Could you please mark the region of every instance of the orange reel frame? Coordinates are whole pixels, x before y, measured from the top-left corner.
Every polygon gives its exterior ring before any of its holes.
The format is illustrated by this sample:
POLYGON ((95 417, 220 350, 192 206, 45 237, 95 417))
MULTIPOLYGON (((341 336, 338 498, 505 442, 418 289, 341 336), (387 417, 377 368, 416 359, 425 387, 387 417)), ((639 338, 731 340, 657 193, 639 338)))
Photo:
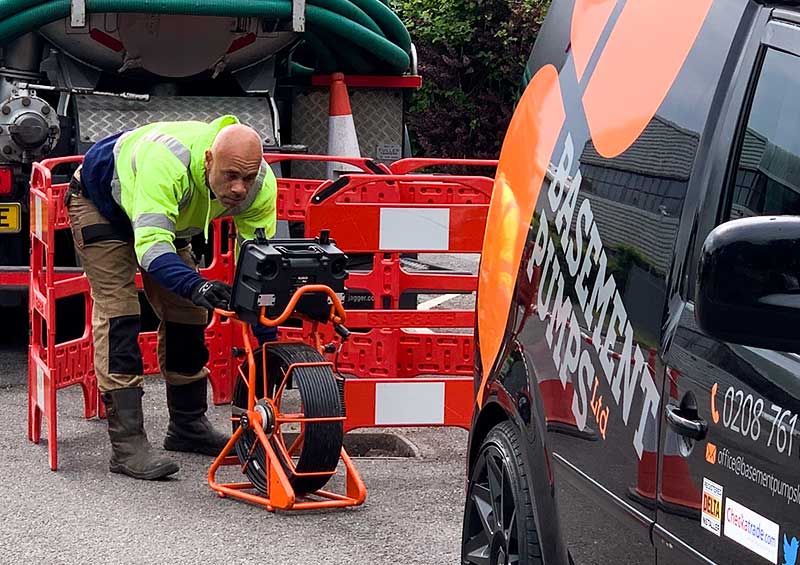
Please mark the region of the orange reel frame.
MULTIPOLYGON (((340 459, 345 467, 345 493, 341 494, 321 489, 302 497, 315 496, 322 500, 298 500, 282 464, 269 440, 276 435, 280 437, 277 445, 288 464, 293 467, 291 456, 302 444, 305 423, 318 422, 345 421, 345 417, 307 418, 302 414, 284 414, 280 412, 280 400, 284 389, 293 371, 297 368, 313 366, 333 366, 332 362, 306 363, 295 363, 289 367, 273 398, 265 398, 272 408, 275 418, 274 425, 269 436, 265 433, 262 414, 256 410, 255 386, 256 380, 255 361, 249 324, 239 320, 234 312, 217 309, 214 313, 228 318, 241 327, 249 369, 246 377, 240 369, 240 376, 248 385, 248 404, 246 413, 231 420, 240 422, 246 417, 244 425, 238 426, 223 449, 213 462, 208 472, 208 485, 221 497, 232 497, 265 507, 268 511, 283 510, 304 510, 358 506, 366 500, 366 488, 345 449, 341 448, 340 459), (230 454, 245 429, 250 429, 255 433, 257 440, 251 448, 250 456, 258 444, 263 446, 266 456, 266 494, 245 492, 256 489, 251 482, 231 483, 217 483, 216 472, 222 466, 240 466, 239 457, 230 454), (280 426, 286 423, 300 423, 301 432, 291 446, 287 449, 281 435, 280 426)), ((295 312, 296 305, 303 294, 310 292, 326 293, 331 300, 330 323, 342 324, 347 316, 339 298, 330 287, 323 285, 305 285, 297 290, 281 315, 275 319, 266 318, 263 306, 259 318, 259 323, 271 327, 279 326, 292 316, 303 316, 295 312)), ((294 467, 291 471, 297 476, 333 476, 338 471, 297 473, 294 467)), ((316 323, 311 327, 317 349, 322 353, 321 340, 316 323)), ((265 349, 262 349, 264 388, 266 392, 267 367, 265 349)), ((265 348, 283 342, 275 342, 271 344, 265 344, 265 348)))

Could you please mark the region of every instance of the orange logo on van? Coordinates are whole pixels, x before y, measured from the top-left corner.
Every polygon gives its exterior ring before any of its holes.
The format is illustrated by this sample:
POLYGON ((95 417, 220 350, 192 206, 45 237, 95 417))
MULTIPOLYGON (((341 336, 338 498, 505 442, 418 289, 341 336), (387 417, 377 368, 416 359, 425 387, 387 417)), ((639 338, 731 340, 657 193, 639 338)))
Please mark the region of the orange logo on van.
MULTIPOLYGON (((480 273, 477 309, 480 327, 479 344, 485 377, 489 373, 502 341, 516 281, 516 273, 534 210, 550 159, 565 118, 557 70, 549 65, 540 69, 532 79, 520 100, 506 134, 495 179, 491 204, 488 214, 480 273)), ((482 387, 477 396, 482 399, 482 387)))
MULTIPOLYGON (((482 252, 477 309, 481 361, 484 382, 479 388, 477 402, 482 403, 484 385, 502 344, 525 240, 550 160, 566 116, 557 69, 547 64, 536 73, 519 102, 505 138, 496 175, 482 252)), ((583 96, 583 106, 594 145, 600 154, 609 158, 619 155, 636 140, 660 107, 695 41, 713 0, 677 0, 673 2, 648 1, 626 2, 603 50, 583 96)), ((610 0, 576 0, 571 31, 571 41, 578 78, 582 77, 617 2, 610 0)))
POLYGON ((611 158, 621 154, 637 139, 661 105, 691 49, 710 8, 713 0, 677 0, 669 2, 641 1, 627 2, 618 19, 584 93, 583 104, 594 145, 600 155, 611 158))
POLYGON ((578 80, 580 81, 612 12, 618 0, 576 0, 573 12, 570 41, 578 80))

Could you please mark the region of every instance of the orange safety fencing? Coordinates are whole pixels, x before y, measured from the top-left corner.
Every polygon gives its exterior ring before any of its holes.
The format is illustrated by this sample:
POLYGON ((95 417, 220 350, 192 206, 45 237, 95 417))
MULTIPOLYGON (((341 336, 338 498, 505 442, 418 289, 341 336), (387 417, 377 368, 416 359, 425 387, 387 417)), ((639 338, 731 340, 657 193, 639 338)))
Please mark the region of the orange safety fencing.
MULTIPOLYGON (((469 427, 473 402, 473 310, 400 310, 400 296, 404 293, 470 293, 477 287, 476 275, 436 270, 417 272, 403 268, 402 256, 421 253, 480 253, 493 180, 485 176, 408 174, 422 167, 436 165, 495 167, 495 161, 462 161, 406 159, 388 166, 366 159, 304 155, 265 154, 270 165, 301 160, 346 162, 364 171, 333 180, 278 178, 277 219, 303 223, 307 238, 327 228, 341 251, 370 259, 358 270, 351 270, 346 289, 371 295, 375 309, 348 310, 348 325, 354 332, 335 357, 336 369, 345 376, 346 430, 378 426, 450 426, 469 427)), ((43 415, 48 427, 50 468, 57 469, 57 390, 79 384, 84 394, 84 416, 91 419, 101 411, 92 362, 91 300, 88 282, 83 274, 57 272, 54 263, 56 231, 70 228, 63 200, 67 183, 53 183, 54 168, 81 163, 80 156, 50 159, 34 164, 31 181, 31 239, 28 439, 39 443, 43 415), (81 336, 59 344, 56 340, 56 300, 75 295, 84 295, 86 326, 81 336)), ((214 317, 206 331, 213 398, 216 404, 230 403, 234 379, 241 361, 241 337, 230 321, 214 317)), ((233 257, 234 223, 229 219, 219 219, 212 222, 212 261, 200 271, 204 277, 231 282, 235 272, 233 257)), ((143 332, 139 338, 146 374, 157 373, 156 332, 143 332)), ((309 327, 281 326, 281 339, 308 340, 309 327)))

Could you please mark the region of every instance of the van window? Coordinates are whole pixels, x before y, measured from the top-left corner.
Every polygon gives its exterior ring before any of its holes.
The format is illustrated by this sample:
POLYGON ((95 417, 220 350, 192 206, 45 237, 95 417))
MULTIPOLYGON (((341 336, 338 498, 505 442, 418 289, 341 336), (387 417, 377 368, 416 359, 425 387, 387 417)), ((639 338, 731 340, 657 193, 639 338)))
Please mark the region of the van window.
POLYGON ((791 215, 800 214, 800 95, 800 58, 774 49, 767 49, 750 109, 738 154, 733 190, 724 220, 759 215, 791 215))

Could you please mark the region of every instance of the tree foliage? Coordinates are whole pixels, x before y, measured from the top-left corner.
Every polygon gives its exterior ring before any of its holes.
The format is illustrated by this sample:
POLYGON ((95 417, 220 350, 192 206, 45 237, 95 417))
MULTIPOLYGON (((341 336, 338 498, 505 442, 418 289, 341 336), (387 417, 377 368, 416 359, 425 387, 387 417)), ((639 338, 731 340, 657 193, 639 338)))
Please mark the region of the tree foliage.
POLYGON ((417 48, 420 74, 423 78, 423 88, 414 95, 408 122, 415 153, 427 156, 497 158, 519 92, 526 62, 550 0, 396 0, 395 8, 408 27, 417 48))

